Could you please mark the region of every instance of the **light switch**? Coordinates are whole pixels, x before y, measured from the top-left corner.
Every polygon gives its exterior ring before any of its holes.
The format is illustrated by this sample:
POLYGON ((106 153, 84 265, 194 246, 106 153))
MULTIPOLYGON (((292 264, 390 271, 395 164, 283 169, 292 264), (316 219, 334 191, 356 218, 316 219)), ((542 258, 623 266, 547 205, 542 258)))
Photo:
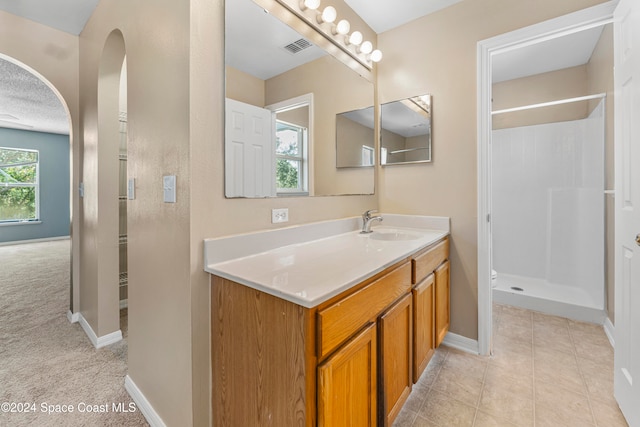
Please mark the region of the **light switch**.
POLYGON ((163 176, 163 199, 165 203, 176 203, 176 175, 171 175, 169 176, 163 176))
POLYGON ((129 200, 134 200, 135 198, 135 178, 129 178, 128 181, 127 192, 127 196, 129 200))

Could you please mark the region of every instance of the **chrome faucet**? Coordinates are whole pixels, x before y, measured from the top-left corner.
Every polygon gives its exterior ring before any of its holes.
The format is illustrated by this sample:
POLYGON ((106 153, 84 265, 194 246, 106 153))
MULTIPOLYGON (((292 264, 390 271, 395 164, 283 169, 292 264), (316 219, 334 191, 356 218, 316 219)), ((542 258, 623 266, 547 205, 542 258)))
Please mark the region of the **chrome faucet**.
POLYGON ((371 223, 374 221, 382 221, 383 217, 379 215, 372 215, 372 213, 376 213, 378 211, 376 210, 367 210, 362 216, 363 222, 362 231, 359 233, 364 234, 368 234, 372 232, 371 227, 371 223))

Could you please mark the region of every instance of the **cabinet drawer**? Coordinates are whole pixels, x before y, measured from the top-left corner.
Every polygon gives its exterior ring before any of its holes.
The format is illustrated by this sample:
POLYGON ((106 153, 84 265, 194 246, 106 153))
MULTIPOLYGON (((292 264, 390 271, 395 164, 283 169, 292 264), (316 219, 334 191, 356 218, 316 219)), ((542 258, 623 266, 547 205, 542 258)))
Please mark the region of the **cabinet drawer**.
POLYGON ((415 284, 420 282, 430 274, 443 262, 448 258, 449 250, 449 239, 445 238, 443 241, 431 249, 416 257, 412 261, 413 268, 412 275, 412 283, 415 284))
POLYGON ((318 312, 317 317, 318 339, 318 357, 321 359, 364 326, 368 322, 373 319, 403 294, 409 292, 411 276, 411 265, 406 263, 363 288, 330 306, 318 312))

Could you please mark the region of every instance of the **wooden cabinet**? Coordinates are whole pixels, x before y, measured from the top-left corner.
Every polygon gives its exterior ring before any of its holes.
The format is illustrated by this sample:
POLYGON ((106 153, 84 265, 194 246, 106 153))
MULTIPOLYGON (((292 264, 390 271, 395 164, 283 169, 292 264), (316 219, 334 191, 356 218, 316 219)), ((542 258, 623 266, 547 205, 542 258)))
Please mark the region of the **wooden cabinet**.
POLYGON ((412 290, 414 307, 413 325, 414 331, 413 350, 413 382, 417 382, 437 348, 441 343, 449 329, 449 242, 447 238, 424 251, 415 255, 412 259, 412 281, 415 285, 412 290))
POLYGON ((435 307, 434 303, 435 293, 435 274, 431 273, 412 289, 413 305, 413 383, 417 382, 422 373, 423 373, 435 351, 435 307))
POLYGON ((444 261, 435 271, 435 331, 436 348, 440 345, 449 329, 450 321, 450 265, 449 261, 444 261))
POLYGON ((379 425, 391 425, 409 395, 412 386, 427 365, 435 347, 441 342, 449 327, 449 242, 447 238, 406 258, 314 308, 306 308, 297 304, 217 276, 212 276, 211 307, 212 394, 213 424, 217 427, 256 426, 278 426, 331 427, 338 426, 373 427, 379 425))
POLYGON ((378 323, 380 340, 381 418, 381 425, 391 426, 411 392, 412 384, 412 341, 413 307, 411 294, 407 294, 381 316, 378 323))
POLYGON ((377 354, 376 325, 372 322, 360 333, 337 351, 318 367, 318 427, 347 426, 375 426, 377 414, 377 354))

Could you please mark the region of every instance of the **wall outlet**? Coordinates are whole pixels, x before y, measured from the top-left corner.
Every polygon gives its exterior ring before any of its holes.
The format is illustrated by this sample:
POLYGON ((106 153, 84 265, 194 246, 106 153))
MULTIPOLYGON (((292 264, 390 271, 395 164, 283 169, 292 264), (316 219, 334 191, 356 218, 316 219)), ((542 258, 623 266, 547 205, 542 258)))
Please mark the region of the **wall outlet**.
POLYGON ((283 208, 279 209, 272 209, 272 223, 281 223, 288 222, 288 208, 283 208))

